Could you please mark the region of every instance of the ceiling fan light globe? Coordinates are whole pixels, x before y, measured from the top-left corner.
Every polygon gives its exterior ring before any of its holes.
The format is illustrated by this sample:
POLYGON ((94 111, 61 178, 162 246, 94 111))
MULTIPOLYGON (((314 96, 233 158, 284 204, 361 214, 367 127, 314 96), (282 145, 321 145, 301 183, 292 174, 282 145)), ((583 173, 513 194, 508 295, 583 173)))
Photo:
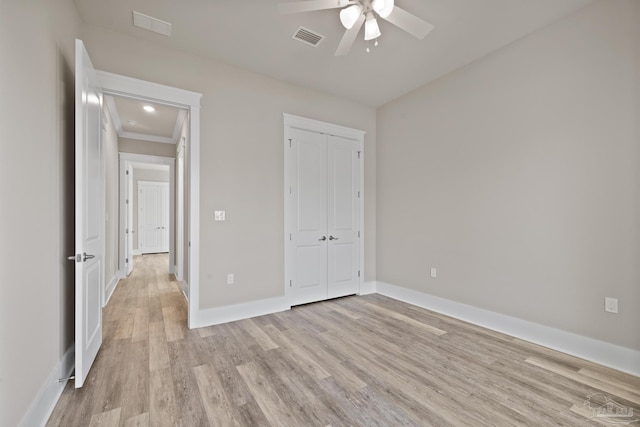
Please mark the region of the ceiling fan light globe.
POLYGON ((366 41, 375 39, 381 35, 380 29, 373 13, 369 12, 366 19, 365 24, 365 36, 364 38, 366 41))
POLYGON ((343 26, 347 29, 351 29, 362 13, 363 9, 361 5, 356 4, 343 9, 340 12, 340 20, 343 26))
POLYGON ((371 5, 374 11, 383 18, 388 17, 391 13, 394 7, 394 0, 373 0, 371 5))

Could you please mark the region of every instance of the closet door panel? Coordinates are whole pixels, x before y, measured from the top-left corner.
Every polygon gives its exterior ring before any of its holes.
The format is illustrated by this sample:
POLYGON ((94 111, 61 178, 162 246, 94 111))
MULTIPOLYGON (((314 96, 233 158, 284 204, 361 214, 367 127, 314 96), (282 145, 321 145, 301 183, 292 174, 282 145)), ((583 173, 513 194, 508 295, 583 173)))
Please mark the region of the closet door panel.
POLYGON ((335 136, 329 136, 327 141, 328 155, 327 169, 328 183, 327 209, 328 213, 327 224, 327 231, 329 235, 328 248, 328 297, 332 298, 357 293, 359 289, 358 271, 359 267, 359 240, 358 236, 359 228, 359 175, 358 146, 355 141, 335 136))
POLYGON ((293 171, 295 178, 291 187, 292 198, 295 214, 291 239, 294 246, 293 255, 293 263, 294 269, 290 285, 292 305, 327 299, 327 237, 326 233, 327 215, 327 184, 326 173, 327 163, 326 136, 317 133, 296 129, 292 129, 292 146, 294 162, 293 171))

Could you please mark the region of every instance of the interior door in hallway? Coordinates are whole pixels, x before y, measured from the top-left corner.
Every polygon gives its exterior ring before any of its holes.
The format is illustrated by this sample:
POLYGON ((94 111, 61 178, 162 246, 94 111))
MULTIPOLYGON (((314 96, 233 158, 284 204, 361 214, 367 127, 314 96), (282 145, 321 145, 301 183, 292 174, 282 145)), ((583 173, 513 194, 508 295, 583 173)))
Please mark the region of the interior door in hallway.
POLYGON ((82 41, 76 40, 76 72, 75 147, 75 255, 71 257, 75 262, 75 388, 81 387, 85 380, 102 343, 102 302, 101 298, 104 281, 103 250, 104 244, 104 162, 101 141, 101 121, 102 95, 97 76, 82 41))
POLYGON ((169 251, 169 184, 161 182, 139 182, 138 197, 139 214, 138 212, 139 224, 138 230, 140 234, 139 249, 141 253, 157 253, 169 251))
POLYGON ((288 191, 289 202, 287 218, 289 233, 286 254, 286 267, 289 284, 287 295, 292 306, 352 294, 359 292, 360 250, 359 228, 360 218, 360 180, 359 143, 355 140, 292 127, 288 132, 290 142, 288 147, 290 187, 288 191))

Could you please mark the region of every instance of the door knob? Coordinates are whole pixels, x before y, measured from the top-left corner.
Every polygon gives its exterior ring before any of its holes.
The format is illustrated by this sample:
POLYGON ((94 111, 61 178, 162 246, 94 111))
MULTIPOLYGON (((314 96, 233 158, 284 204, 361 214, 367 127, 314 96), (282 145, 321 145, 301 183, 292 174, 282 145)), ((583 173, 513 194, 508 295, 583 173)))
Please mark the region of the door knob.
POLYGON ((322 236, 319 240, 318 238, 319 241, 323 241, 327 240, 327 237, 326 236, 322 236))
POLYGON ((83 262, 87 261, 87 260, 95 258, 95 255, 91 255, 89 254, 83 253, 83 262))
POLYGON ((339 238, 332 236, 331 237, 330 235, 329 240, 339 240, 339 238))

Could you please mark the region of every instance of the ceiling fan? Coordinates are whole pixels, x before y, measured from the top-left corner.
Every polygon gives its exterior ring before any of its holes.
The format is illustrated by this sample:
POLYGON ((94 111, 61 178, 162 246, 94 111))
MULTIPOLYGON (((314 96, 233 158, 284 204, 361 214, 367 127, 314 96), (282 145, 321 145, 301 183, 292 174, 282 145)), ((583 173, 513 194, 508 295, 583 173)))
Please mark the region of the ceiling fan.
POLYGON ((363 24, 365 28, 364 40, 376 40, 381 34, 376 17, 377 16, 393 24, 417 38, 422 39, 433 29, 433 25, 394 5, 394 0, 304 0, 278 4, 279 12, 283 14, 290 14, 340 8, 340 20, 346 30, 335 53, 336 56, 343 56, 348 54, 363 24))

